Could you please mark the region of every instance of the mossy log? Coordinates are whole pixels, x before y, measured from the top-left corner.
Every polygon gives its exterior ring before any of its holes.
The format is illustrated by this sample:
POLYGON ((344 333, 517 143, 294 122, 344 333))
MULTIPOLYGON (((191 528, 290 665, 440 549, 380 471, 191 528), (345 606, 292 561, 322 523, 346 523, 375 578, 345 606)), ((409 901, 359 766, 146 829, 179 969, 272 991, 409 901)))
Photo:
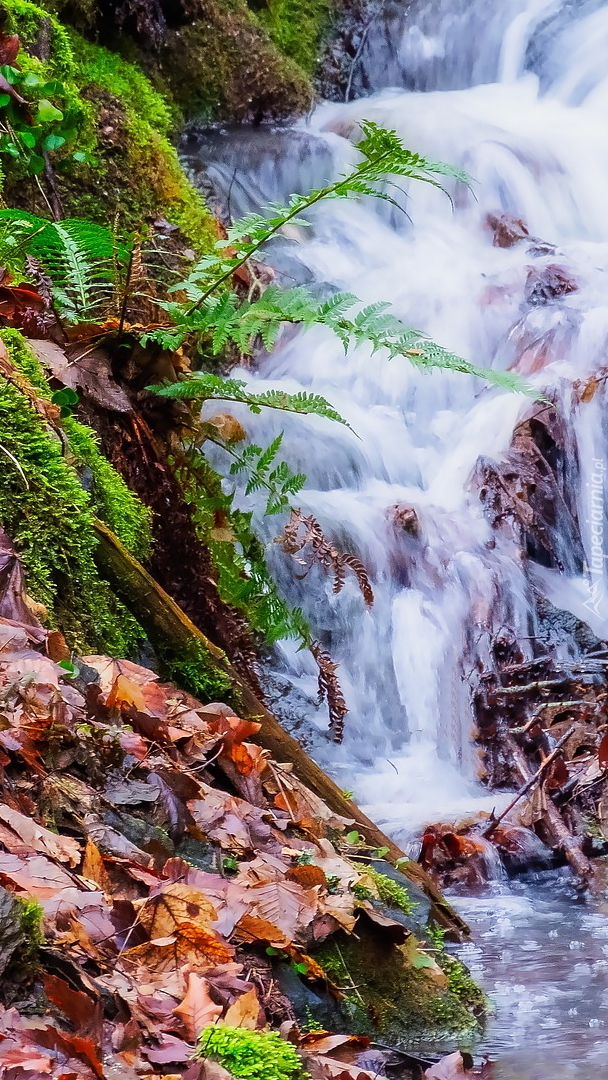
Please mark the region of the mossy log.
MULTIPOLYGON (((159 642, 170 643, 172 651, 192 655, 194 650, 211 658, 221 673, 228 676, 238 695, 243 716, 260 721, 262 726, 256 740, 279 761, 292 763, 296 776, 329 806, 334 812, 354 820, 371 846, 387 849, 387 858, 393 862, 405 857, 403 851, 372 822, 353 802, 347 799, 333 780, 325 774, 300 745, 265 707, 231 666, 224 653, 198 629, 175 602, 128 551, 111 530, 101 522, 96 522, 96 528, 99 539, 97 558, 99 568, 147 631, 153 643, 159 642)), ((429 875, 414 861, 402 863, 402 872, 411 880, 423 888, 433 905, 433 915, 437 922, 460 937, 468 933, 467 925, 445 900, 429 875)))

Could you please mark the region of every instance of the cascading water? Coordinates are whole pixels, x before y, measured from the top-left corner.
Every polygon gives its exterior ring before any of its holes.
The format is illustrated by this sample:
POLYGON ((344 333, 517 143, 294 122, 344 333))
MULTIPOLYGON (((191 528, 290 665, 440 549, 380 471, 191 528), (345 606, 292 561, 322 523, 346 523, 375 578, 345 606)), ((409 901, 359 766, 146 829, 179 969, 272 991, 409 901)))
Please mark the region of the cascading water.
MULTIPOLYGON (((320 183, 352 162, 359 121, 366 118, 398 131, 405 144, 428 156, 461 166, 473 179, 472 189, 451 187, 452 198, 418 183, 409 190, 407 216, 376 202, 330 202, 315 209, 312 229, 294 232, 268 253, 282 280, 353 292, 366 303, 383 299, 406 322, 479 365, 521 370, 540 392, 552 394, 565 429, 565 502, 554 523, 551 557, 526 558, 517 531, 491 524, 480 499, 479 463, 504 460, 518 422, 530 411, 530 401, 459 374, 427 373, 360 348, 348 356, 328 330, 288 336, 254 373, 238 373, 257 388, 308 389, 325 396, 350 423, 352 430, 314 417, 243 416, 254 440, 264 446, 283 428, 285 458, 308 478, 298 501, 343 548, 359 555, 372 577, 376 601, 368 611, 353 581, 338 596, 314 568, 300 581, 271 541, 274 527, 253 503, 281 586, 292 602, 303 607, 315 633, 340 665, 340 680, 350 708, 342 748, 329 747, 325 716, 315 702, 315 668, 306 654, 284 644, 274 662, 273 680, 284 696, 283 711, 308 716, 307 738, 314 754, 387 830, 403 840, 422 824, 495 804, 476 781, 479 764, 471 743, 472 697, 480 670, 493 668, 493 643, 502 636, 529 658, 539 626, 538 596, 586 622, 600 639, 608 636, 604 491, 608 452, 603 422, 608 318, 608 130, 604 122, 608 96, 608 3, 564 0, 429 0, 406 7, 391 3, 370 21, 352 74, 350 93, 374 92, 344 104, 326 103, 291 131, 189 139, 185 160, 220 186, 233 214, 320 183), (512 246, 495 246, 487 216, 503 213, 525 221, 530 237, 512 246), (543 289, 558 266, 558 288, 543 289)), ((587 1067, 608 1064, 608 1048, 592 1029, 601 1022, 604 947, 584 955, 589 995, 583 1017, 563 1026, 578 1032, 580 1070, 554 1075, 585 1077, 587 1067)), ((528 896, 496 884, 492 911, 503 903, 503 919, 483 930, 498 942, 505 926, 525 920, 533 953, 553 911, 543 899, 536 914, 528 896)), ((512 991, 545 1018, 540 988, 550 976, 543 964, 530 967, 512 991)), ((496 1046, 519 1046, 523 1027, 500 1031, 496 1046)), ((556 648, 575 659, 578 646, 567 634, 556 648)), ((579 916, 582 945, 598 928, 579 916)), ((472 902, 467 913, 483 925, 488 916, 472 902)), ((548 991, 544 1006, 551 1013, 558 998, 548 991)), ((494 974, 505 958, 494 944, 494 974)), ((585 972, 577 971, 571 992, 575 995, 585 972)))

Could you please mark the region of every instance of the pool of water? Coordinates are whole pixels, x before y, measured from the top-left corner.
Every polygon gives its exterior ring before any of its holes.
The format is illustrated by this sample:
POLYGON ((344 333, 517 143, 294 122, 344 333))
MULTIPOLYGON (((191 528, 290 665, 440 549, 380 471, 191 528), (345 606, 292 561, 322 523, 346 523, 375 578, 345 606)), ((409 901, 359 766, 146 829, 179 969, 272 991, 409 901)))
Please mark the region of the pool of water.
POLYGON ((488 994, 493 1007, 483 1036, 475 1050, 496 1060, 499 1080, 599 1080, 608 1077, 608 900, 603 896, 587 896, 579 894, 568 871, 538 873, 518 880, 490 884, 481 894, 452 896, 450 900, 471 925, 472 941, 459 948, 459 955, 488 994))

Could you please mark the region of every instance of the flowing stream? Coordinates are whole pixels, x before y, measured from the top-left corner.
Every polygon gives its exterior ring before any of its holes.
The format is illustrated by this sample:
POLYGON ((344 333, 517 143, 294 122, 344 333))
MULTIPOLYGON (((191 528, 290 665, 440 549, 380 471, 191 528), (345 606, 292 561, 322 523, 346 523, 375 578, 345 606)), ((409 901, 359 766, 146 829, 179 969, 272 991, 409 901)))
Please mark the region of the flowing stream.
MULTIPOLYGON (((344 549, 357 553, 372 577, 376 604, 368 611, 353 579, 338 596, 316 568, 300 579, 272 542, 278 523, 264 520, 260 502, 242 500, 257 516, 279 582, 336 660, 350 711, 341 748, 327 741, 327 714, 316 700, 316 670, 310 655, 285 642, 278 648, 267 673, 281 714, 317 757, 380 824, 403 843, 426 822, 456 819, 498 803, 480 784, 482 766, 472 740, 472 698, 480 670, 492 670, 496 638, 515 643, 526 659, 542 626, 544 600, 586 624, 599 639, 608 637, 604 494, 608 447, 604 423, 608 293, 608 3, 591 0, 426 0, 386 4, 368 23, 352 72, 347 104, 325 103, 292 129, 190 134, 183 157, 201 183, 212 184, 233 215, 320 184, 349 167, 362 118, 395 129, 409 147, 467 170, 472 190, 449 182, 451 197, 419 183, 409 188, 406 215, 379 201, 330 202, 315 209, 311 229, 294 229, 267 253, 283 283, 306 283, 322 295, 337 289, 355 293, 363 302, 389 301, 395 314, 451 350, 483 366, 521 370, 538 390, 552 394, 564 421, 563 504, 555 508, 549 554, 524 555, 516 529, 492 526, 479 499, 478 463, 504 460, 518 422, 530 412, 530 401, 459 374, 425 373, 362 348, 347 356, 329 330, 287 335, 254 373, 236 373, 258 389, 311 390, 328 398, 354 430, 315 417, 243 416, 248 432, 262 446, 284 428, 284 457, 308 478, 298 501, 344 549), (487 216, 502 213, 524 221, 531 238, 509 247, 495 247, 487 216), (566 287, 547 293, 542 284, 558 265, 566 287), (580 391, 595 373, 594 395, 580 391)), ((546 874, 531 882, 493 882, 486 894, 457 899, 476 935, 465 956, 499 1005, 482 1048, 502 1056, 506 1076, 529 1080, 549 1076, 582 1078, 604 1075, 608 1060, 608 921, 601 906, 579 900, 565 877, 546 874)), ((577 635, 566 628, 551 646, 563 657, 577 659, 577 635)))

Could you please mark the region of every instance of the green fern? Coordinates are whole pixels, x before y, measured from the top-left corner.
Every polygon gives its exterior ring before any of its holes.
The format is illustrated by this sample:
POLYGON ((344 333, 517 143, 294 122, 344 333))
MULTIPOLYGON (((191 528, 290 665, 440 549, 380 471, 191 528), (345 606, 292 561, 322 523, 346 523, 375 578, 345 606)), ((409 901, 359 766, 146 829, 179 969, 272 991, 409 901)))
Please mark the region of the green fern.
POLYGON ((105 316, 119 282, 122 267, 128 262, 129 245, 119 242, 111 231, 93 223, 78 219, 51 222, 24 211, 13 209, 0 209, 0 256, 3 248, 10 256, 11 248, 15 255, 9 265, 13 271, 26 272, 26 256, 33 257, 50 280, 53 300, 59 314, 70 322, 93 321, 105 316))
POLYGON ((247 392, 244 381, 223 378, 207 372, 196 372, 182 380, 174 383, 152 385, 146 388, 162 397, 178 400, 218 400, 238 402, 247 405, 253 413, 259 414, 263 407, 282 411, 307 415, 312 414, 324 417, 343 424, 347 423, 334 408, 323 397, 302 391, 295 394, 289 394, 276 390, 270 390, 259 394, 247 392))

